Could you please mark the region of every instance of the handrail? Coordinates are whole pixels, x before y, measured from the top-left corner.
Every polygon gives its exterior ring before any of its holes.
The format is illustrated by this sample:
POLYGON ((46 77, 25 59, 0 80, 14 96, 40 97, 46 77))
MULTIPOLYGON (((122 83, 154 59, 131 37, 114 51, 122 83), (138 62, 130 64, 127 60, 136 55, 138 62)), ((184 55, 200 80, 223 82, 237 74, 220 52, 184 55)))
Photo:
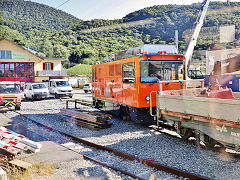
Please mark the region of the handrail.
POLYGON ((157 116, 157 112, 155 115, 153 115, 152 108, 152 93, 157 93, 157 91, 151 91, 150 96, 150 114, 151 116, 156 117, 157 116))

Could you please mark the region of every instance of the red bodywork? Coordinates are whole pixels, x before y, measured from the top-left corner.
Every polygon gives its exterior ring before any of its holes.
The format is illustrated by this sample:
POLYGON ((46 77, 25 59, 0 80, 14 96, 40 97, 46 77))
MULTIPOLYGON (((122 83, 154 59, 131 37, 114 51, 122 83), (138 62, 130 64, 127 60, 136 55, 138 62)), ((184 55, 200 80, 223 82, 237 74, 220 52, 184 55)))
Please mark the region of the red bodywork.
MULTIPOLYGON (((150 102, 145 98, 153 91, 159 91, 159 83, 141 83, 140 78, 140 63, 142 60, 149 61, 157 61, 155 60, 164 61, 179 61, 184 62, 185 58, 181 55, 172 55, 150 54, 145 54, 145 55, 128 58, 92 66, 92 78, 93 82, 92 83, 94 91, 93 96, 95 98, 109 101, 129 106, 139 108, 144 108, 150 106, 150 102), (127 83, 123 82, 123 63, 135 62, 135 83, 127 83)), ((163 90, 177 90, 181 88, 180 84, 178 82, 174 83, 163 83, 163 90)), ((183 71, 183 79, 185 79, 186 71, 186 67, 183 71)), ((156 100, 154 96, 152 100, 154 106, 156 106, 156 100)))
MULTIPOLYGON (((19 86, 17 83, 18 91, 19 92, 9 93, 1 91, 0 94, 0 105, 2 106, 6 104, 8 102, 22 103, 21 102, 22 97, 19 86)), ((15 85, 12 82, 10 83, 13 85, 15 85)), ((6 84, 8 84, 7 81, 6 84)), ((2 84, 0 84, 0 85, 4 85, 2 84)))

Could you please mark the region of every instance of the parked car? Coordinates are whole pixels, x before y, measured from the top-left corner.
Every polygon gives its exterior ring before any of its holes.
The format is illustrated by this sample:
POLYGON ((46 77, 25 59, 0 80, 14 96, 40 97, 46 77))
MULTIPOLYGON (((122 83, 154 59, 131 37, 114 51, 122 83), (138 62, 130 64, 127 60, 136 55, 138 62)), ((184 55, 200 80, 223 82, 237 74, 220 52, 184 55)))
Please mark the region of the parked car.
POLYGON ((15 82, 11 82, 3 81, 4 82, 0 82, 0 106, 8 106, 6 107, 14 106, 15 108, 15 110, 20 110, 22 95, 21 97, 20 86, 19 84, 15 82))
POLYGON ((198 70, 188 70, 188 77, 192 79, 204 79, 204 75, 203 75, 202 71, 198 70))
POLYGON ((54 94, 55 98, 58 98, 64 96, 69 96, 71 99, 73 96, 73 90, 68 81, 63 79, 51 79, 49 82, 49 90, 50 94, 54 94))
POLYGON ((90 83, 86 83, 83 88, 84 92, 87 93, 92 91, 92 84, 90 83))
POLYGON ((27 84, 25 88, 24 93, 25 98, 34 100, 39 99, 44 99, 49 97, 49 91, 47 87, 44 83, 30 83, 32 84, 27 84))

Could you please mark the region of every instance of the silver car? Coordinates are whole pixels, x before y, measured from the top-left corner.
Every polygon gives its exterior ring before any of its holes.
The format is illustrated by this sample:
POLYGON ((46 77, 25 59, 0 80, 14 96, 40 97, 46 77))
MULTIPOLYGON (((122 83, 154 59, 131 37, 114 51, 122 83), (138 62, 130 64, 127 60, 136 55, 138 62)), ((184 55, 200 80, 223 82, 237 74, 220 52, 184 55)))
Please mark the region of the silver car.
POLYGON ((84 92, 87 93, 92 91, 92 84, 90 83, 86 83, 83 88, 84 92))

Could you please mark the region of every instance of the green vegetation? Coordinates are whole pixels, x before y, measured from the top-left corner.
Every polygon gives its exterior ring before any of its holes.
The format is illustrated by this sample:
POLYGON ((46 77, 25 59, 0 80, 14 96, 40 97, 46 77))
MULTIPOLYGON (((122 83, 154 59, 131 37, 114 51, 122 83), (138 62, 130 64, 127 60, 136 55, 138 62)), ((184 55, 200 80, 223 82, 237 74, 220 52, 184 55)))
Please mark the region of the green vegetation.
MULTIPOLYGON (((125 50, 129 48, 145 44, 173 44, 175 30, 179 30, 179 41, 180 50, 182 53, 186 46, 186 40, 182 37, 182 33, 188 29, 192 28, 202 4, 198 3, 190 5, 162 5, 145 8, 141 10, 133 12, 121 19, 113 20, 108 20, 96 19, 89 21, 82 21, 62 11, 52 8, 48 6, 28 1, 20 0, 0 0, 0 37, 3 36, 20 44, 39 52, 41 56, 60 57, 68 59, 71 67, 76 64, 94 64, 98 61, 104 62, 104 57, 119 51, 125 50)), ((236 36, 237 42, 226 45, 228 47, 234 47, 240 38, 240 2, 232 2, 230 7, 227 6, 226 2, 211 2, 209 8, 204 25, 206 27, 226 25, 236 25, 236 36)), ((198 43, 196 50, 208 49, 211 44, 219 40, 211 38, 209 39, 202 39, 198 43)), ((71 69, 68 73, 79 74, 80 70, 71 69)))
POLYGON ((90 76, 91 74, 91 65, 85 64, 79 64, 75 66, 68 69, 67 68, 67 73, 70 75, 79 75, 90 76))

